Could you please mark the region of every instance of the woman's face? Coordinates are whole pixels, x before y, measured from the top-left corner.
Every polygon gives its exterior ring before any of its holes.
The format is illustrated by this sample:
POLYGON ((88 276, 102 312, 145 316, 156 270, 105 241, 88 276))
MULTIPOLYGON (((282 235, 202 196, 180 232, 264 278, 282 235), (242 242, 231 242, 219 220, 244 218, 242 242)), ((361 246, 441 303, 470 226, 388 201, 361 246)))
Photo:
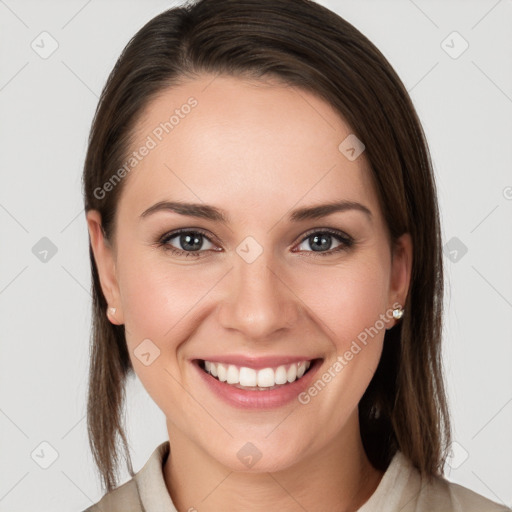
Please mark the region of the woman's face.
POLYGON ((390 312, 395 302, 404 304, 409 281, 412 249, 409 235, 404 235, 394 257, 364 154, 354 140, 350 129, 329 105, 308 92, 287 86, 265 84, 228 77, 205 76, 165 91, 150 103, 137 125, 132 168, 125 178, 117 212, 113 248, 102 244, 96 212, 89 212, 89 225, 104 294, 117 313, 110 320, 125 325, 130 358, 141 383, 166 415, 169 432, 187 438, 205 454, 235 470, 249 470, 260 456, 254 471, 277 470, 326 448, 342 436, 354 435, 358 427, 357 406, 379 363, 385 330, 395 325, 390 312), (239 378, 248 385, 281 383, 275 389, 241 390, 234 381, 239 378), (222 382, 201 368, 203 360, 226 364, 211 371, 232 383, 222 382), (349 201, 357 206, 323 212, 315 207, 349 201), (293 383, 294 367, 300 372, 299 361, 310 361, 309 371, 293 383), (183 203, 180 214, 166 203, 183 203), (185 212, 192 202, 196 207, 185 212))

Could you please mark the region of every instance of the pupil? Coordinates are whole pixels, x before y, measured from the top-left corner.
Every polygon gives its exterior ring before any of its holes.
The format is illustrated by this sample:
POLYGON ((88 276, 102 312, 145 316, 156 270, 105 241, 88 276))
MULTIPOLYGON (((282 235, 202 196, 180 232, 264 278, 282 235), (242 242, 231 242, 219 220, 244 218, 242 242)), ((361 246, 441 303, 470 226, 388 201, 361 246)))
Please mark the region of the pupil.
POLYGON ((185 249, 188 249, 193 251, 195 250, 199 250, 201 245, 201 235, 197 236, 193 236, 186 234, 188 235, 181 235, 180 238, 180 242, 181 246, 185 249))
POLYGON ((330 244, 330 240, 331 236, 327 234, 323 234, 325 235, 315 235, 311 238, 313 239, 313 244, 311 244, 311 248, 312 247, 314 251, 318 251, 322 249, 328 249, 330 244), (320 240, 320 249, 315 248, 315 244, 319 242, 320 240))

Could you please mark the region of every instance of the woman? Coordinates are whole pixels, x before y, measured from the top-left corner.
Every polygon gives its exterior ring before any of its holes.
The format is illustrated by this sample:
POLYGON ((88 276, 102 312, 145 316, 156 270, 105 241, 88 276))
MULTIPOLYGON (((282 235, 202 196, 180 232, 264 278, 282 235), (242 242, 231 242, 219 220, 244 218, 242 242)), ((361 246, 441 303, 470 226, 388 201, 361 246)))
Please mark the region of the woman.
POLYGON ((442 477, 450 439, 450 426, 441 367, 441 341, 443 278, 440 227, 434 177, 421 125, 405 88, 383 55, 357 29, 330 11, 308 0, 202 0, 162 13, 145 25, 125 48, 104 89, 92 127, 83 178, 94 289, 93 334, 88 409, 90 445, 108 494, 88 511, 297 510, 320 511, 495 511, 508 509, 442 477), (122 419, 125 380, 135 374, 165 415, 169 440, 159 445, 137 475, 132 471, 122 419), (122 440, 132 479, 117 488, 118 436, 122 440))

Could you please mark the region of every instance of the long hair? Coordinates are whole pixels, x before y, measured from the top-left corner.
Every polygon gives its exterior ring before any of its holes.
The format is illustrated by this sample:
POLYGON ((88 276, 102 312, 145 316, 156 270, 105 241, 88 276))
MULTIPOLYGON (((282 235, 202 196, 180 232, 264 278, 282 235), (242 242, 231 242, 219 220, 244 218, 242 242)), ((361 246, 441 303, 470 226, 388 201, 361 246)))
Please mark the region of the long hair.
MULTIPOLYGON (((362 33, 338 15, 310 0, 198 0, 162 12, 144 25, 124 48, 103 89, 91 128, 83 174, 84 210, 96 209, 101 213, 103 231, 108 240, 114 232, 115 213, 123 185, 123 180, 107 194, 97 193, 127 159, 138 119, 149 102, 164 90, 203 73, 219 74, 252 79, 276 78, 282 83, 300 87, 326 101, 348 124, 363 143, 382 211, 393 243, 405 232, 411 233, 414 253, 411 280, 403 319, 385 334, 383 351, 378 368, 359 404, 361 437, 370 462, 377 468, 384 470, 397 450, 401 451, 424 476, 442 475, 451 433, 443 376, 441 349, 443 301, 443 271, 442 246, 435 180, 428 147, 420 121, 405 87, 385 57, 362 33)), ((119 462, 118 442, 122 441, 130 474, 134 476, 123 423, 126 378, 134 372, 127 350, 124 327, 112 325, 105 317, 107 304, 101 289, 93 253, 90 246, 93 296, 93 315, 87 412, 89 443, 105 489, 115 489, 119 462)))

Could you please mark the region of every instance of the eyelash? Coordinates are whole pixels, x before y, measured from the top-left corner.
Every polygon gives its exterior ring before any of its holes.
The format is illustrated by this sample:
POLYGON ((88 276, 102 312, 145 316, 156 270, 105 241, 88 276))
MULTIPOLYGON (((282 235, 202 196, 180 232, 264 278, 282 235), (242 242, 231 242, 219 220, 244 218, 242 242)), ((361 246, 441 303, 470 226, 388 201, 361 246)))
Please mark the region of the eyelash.
MULTIPOLYGON (((206 232, 200 229, 181 229, 167 233, 160 237, 157 242, 157 246, 176 255, 181 256, 198 258, 202 257, 201 254, 205 250, 195 251, 184 251, 169 245, 169 241, 181 234, 200 234, 213 244, 206 232)), ((315 229, 305 233, 298 244, 299 245, 315 234, 326 234, 331 235, 342 243, 338 247, 325 252, 305 251, 314 253, 313 257, 322 256, 328 256, 342 251, 346 251, 356 243, 353 238, 340 231, 329 228, 323 229, 315 229)), ((303 251, 294 251, 298 253, 303 251)))

